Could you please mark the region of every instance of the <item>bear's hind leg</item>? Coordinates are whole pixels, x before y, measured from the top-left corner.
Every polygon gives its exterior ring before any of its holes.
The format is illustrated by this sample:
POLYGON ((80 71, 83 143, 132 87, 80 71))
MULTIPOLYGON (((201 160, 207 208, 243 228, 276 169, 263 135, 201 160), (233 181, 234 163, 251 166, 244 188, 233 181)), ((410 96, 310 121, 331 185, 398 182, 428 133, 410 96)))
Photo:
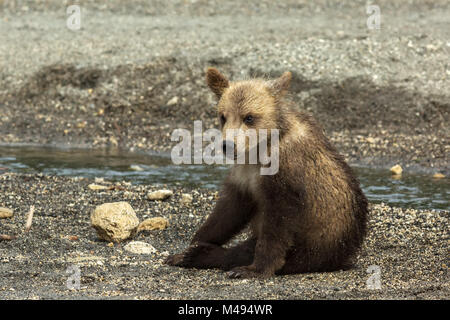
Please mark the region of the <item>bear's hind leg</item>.
POLYGON ((288 253, 285 263, 282 269, 278 270, 275 274, 279 275, 316 272, 330 272, 340 270, 347 270, 352 268, 354 262, 353 255, 349 253, 349 249, 344 247, 336 246, 335 247, 329 246, 319 247, 321 246, 314 246, 314 249, 308 249, 301 247, 297 244, 296 249, 288 253))
POLYGON ((227 271, 240 266, 245 266, 250 264, 254 261, 255 248, 257 240, 256 238, 251 238, 231 248, 227 249, 221 269, 227 271))

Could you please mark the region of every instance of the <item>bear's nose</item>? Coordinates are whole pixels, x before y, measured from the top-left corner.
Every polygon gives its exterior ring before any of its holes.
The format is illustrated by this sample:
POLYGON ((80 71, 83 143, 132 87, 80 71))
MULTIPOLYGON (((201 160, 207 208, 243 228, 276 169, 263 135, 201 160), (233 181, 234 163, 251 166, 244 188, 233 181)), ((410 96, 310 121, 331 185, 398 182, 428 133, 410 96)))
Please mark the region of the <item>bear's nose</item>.
POLYGON ((223 152, 226 156, 227 150, 233 150, 234 153, 234 143, 231 141, 226 140, 224 141, 223 142, 223 152))

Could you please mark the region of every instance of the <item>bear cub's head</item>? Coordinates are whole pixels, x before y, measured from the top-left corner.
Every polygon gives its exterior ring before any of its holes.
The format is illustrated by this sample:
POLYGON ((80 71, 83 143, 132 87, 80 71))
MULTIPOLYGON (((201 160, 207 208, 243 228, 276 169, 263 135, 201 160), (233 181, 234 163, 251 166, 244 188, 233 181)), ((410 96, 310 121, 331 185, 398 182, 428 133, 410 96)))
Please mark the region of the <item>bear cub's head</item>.
POLYGON ((260 143, 261 139, 261 132, 266 132, 267 136, 266 142, 270 145, 271 129, 280 129, 281 114, 279 102, 288 90, 292 76, 291 72, 285 72, 278 78, 273 80, 255 79, 231 82, 215 68, 208 68, 206 75, 206 80, 209 87, 217 97, 219 99, 217 107, 219 120, 222 132, 224 153, 228 155, 234 153, 235 160, 239 151, 239 146, 245 147, 246 154, 252 148, 260 143), (253 134, 256 134, 257 143, 249 137, 253 134), (240 144, 239 139, 244 142, 240 144), (227 152, 228 149, 235 149, 227 152))

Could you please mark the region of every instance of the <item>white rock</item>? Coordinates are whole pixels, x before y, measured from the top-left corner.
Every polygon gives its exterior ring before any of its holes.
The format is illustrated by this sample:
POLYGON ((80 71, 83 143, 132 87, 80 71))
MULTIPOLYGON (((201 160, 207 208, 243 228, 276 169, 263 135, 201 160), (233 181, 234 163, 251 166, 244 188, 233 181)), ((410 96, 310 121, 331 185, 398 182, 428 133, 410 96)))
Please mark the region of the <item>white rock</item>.
POLYGON ((133 241, 124 246, 124 250, 137 254, 151 254, 156 252, 156 249, 151 245, 147 243, 140 241, 133 241))
POLYGON ((175 97, 174 97, 167 102, 167 106, 177 105, 176 104, 178 103, 179 99, 176 95, 175 97))
POLYGON ((148 198, 151 200, 164 200, 168 198, 173 195, 173 192, 170 190, 163 189, 161 190, 155 191, 148 194, 148 198))

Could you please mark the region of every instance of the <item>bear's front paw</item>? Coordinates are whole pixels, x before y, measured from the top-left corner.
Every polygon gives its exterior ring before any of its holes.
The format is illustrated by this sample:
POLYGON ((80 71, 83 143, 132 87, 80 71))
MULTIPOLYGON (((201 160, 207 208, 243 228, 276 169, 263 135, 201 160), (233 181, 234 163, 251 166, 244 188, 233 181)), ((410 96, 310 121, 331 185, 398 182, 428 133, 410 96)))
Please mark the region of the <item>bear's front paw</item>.
POLYGON ((220 265, 221 259, 222 254, 223 256, 224 249, 219 246, 211 244, 205 243, 195 243, 190 246, 182 253, 169 256, 166 260, 165 263, 169 265, 174 266, 189 268, 207 268, 216 267, 220 265))
POLYGON ((236 267, 227 273, 228 277, 233 279, 242 278, 240 279, 247 278, 265 278, 270 276, 270 275, 262 273, 257 272, 253 265, 249 265, 251 266, 246 266, 236 267))
POLYGON ((173 266, 181 266, 182 262, 183 264, 184 257, 184 253, 180 254, 169 255, 164 262, 166 264, 173 266))

